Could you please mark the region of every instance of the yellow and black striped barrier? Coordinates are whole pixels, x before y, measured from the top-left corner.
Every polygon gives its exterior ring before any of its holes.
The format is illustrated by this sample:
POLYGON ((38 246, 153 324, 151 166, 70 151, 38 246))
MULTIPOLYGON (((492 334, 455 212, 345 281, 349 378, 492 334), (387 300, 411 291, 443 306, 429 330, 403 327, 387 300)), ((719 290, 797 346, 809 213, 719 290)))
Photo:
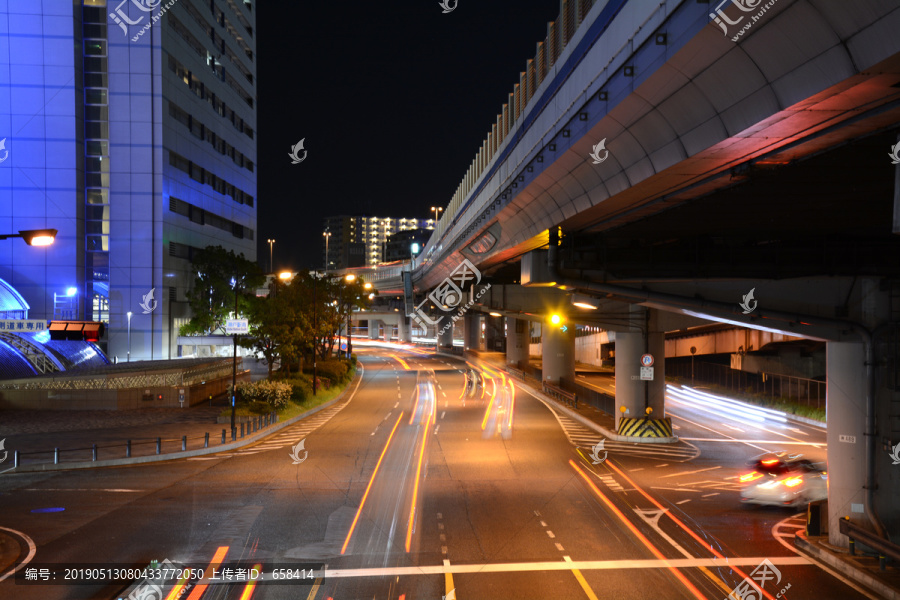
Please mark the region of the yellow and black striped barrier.
POLYGON ((622 417, 619 421, 617 433, 622 436, 652 438, 666 438, 673 437, 673 430, 670 417, 660 419, 647 417, 637 418, 622 417))

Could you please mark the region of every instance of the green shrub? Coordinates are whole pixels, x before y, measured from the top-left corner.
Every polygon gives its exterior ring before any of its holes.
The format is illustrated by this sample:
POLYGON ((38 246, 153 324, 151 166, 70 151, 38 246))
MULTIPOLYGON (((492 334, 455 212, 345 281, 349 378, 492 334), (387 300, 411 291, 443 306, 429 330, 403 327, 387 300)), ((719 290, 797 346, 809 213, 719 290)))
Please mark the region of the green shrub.
POLYGON ((319 361, 317 365, 317 375, 321 378, 327 378, 331 384, 335 384, 343 382, 349 379, 349 362, 340 360, 329 360, 325 361, 319 361))
POLYGON ((242 382, 237 385, 237 390, 242 400, 252 405, 258 403, 262 403, 268 405, 269 409, 274 408, 280 408, 286 405, 292 394, 292 387, 287 383, 276 381, 261 380, 254 382, 242 382))

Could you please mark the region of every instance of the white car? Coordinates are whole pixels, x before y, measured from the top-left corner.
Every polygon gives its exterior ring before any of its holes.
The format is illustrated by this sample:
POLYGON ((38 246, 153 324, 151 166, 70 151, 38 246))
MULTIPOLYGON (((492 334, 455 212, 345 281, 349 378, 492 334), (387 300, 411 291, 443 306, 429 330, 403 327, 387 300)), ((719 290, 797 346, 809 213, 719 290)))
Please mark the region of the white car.
POLYGON ((827 498, 827 472, 815 464, 796 455, 787 455, 783 453, 769 453, 756 458, 750 464, 752 471, 739 477, 742 485, 741 501, 746 504, 785 506, 797 507, 810 502, 827 498))

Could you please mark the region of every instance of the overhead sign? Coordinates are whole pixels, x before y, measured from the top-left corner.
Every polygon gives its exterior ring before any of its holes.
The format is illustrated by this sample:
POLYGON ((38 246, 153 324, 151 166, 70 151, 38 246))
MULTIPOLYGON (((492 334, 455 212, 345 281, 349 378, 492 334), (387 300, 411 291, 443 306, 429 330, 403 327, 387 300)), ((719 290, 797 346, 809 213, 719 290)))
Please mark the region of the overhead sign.
POLYGON ((227 319, 225 328, 226 334, 231 335, 248 334, 249 330, 248 319, 227 319))
POLYGON ((640 380, 654 380, 654 367, 641 367, 640 372, 640 380))
POLYGON ((30 332, 43 331, 47 329, 47 320, 28 320, 20 319, 18 320, 0 320, 0 331, 7 331, 30 332))
POLYGON ((650 354, 643 354, 640 360, 642 367, 652 367, 654 363, 654 357, 650 354))

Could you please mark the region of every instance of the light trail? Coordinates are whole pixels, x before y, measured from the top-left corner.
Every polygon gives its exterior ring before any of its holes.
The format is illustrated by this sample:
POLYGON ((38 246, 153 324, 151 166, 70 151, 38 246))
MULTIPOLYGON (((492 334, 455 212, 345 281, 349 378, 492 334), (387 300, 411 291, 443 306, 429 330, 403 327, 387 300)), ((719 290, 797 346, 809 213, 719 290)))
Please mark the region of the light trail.
POLYGON ((423 432, 422 443, 417 467, 416 476, 411 504, 405 547, 406 553, 410 552, 412 532, 416 513, 416 503, 420 479, 421 473, 421 468, 425 450, 425 446, 428 434, 428 428, 426 427, 423 432))
POLYGON ((341 550, 341 556, 345 553, 364 505, 380 466, 390 444, 394 434, 404 413, 401 411, 381 454, 368 484, 365 492, 341 550))
MULTIPOLYGON (((211 574, 221 565, 229 549, 229 546, 220 546, 215 553, 206 571, 211 574)), ((192 590, 187 600, 199 600, 208 587, 209 583, 201 583, 192 590)), ((184 584, 179 584, 169 593, 167 600, 174 600, 180 596, 180 588, 184 588, 184 584)), ((204 581, 209 581, 209 577, 204 577, 204 581)))
MULTIPOLYGON (((724 555, 719 552, 706 540, 697 535, 693 530, 689 528, 668 509, 664 508, 660 503, 641 488, 629 477, 620 469, 613 464, 612 461, 606 461, 606 464, 627 481, 631 486, 665 514, 669 518, 703 547, 708 548, 713 555, 720 559, 725 559, 724 555)), ((749 576, 734 565, 728 565, 741 577, 745 579, 749 576)), ((764 590, 761 592, 770 600, 776 600, 773 596, 764 590)))
POLYGON ((515 390, 513 382, 511 377, 509 381, 510 391, 510 402, 509 413, 508 426, 511 430, 513 421, 513 413, 515 402, 515 390))
MULTIPOLYGON (((665 557, 625 516, 600 490, 588 476, 574 461, 570 459, 569 463, 594 492, 646 548, 655 556, 659 559, 666 561, 665 557)), ((688 590, 693 596, 699 600, 706 600, 705 596, 676 568, 669 566, 668 568, 675 576, 688 590)))
MULTIPOLYGON (((253 594, 256 584, 256 580, 252 580, 247 583, 241 595, 239 600, 250 600, 253 594)), ((261 573, 263 568, 262 564, 256 563, 252 568, 260 571, 261 573)))

